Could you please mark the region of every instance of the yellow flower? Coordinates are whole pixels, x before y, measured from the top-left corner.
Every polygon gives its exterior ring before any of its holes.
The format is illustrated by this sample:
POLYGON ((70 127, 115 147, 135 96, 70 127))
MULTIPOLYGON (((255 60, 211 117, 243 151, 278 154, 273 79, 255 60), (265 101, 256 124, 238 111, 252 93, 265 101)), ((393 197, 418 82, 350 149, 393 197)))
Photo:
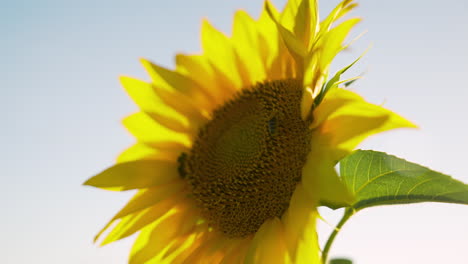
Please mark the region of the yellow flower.
POLYGON ((201 35, 203 51, 201 55, 176 55, 176 70, 165 69, 146 60, 141 61, 151 77, 150 83, 126 77, 121 78, 122 83, 141 111, 126 118, 123 123, 138 141, 120 155, 116 165, 89 179, 85 184, 105 189, 118 191, 139 190, 126 206, 113 217, 96 238, 107 232, 102 245, 139 233, 131 252, 130 263, 320 263, 320 252, 315 231, 316 209, 320 203, 332 206, 342 206, 352 202, 353 198, 338 177, 334 167, 339 160, 349 153, 364 139, 370 135, 390 129, 413 126, 409 121, 379 106, 368 103, 351 91, 338 88, 341 71, 329 79, 328 70, 332 59, 343 49, 346 36, 359 19, 353 18, 335 25, 335 21, 341 18, 357 5, 351 0, 344 0, 320 23, 316 2, 312 0, 290 0, 282 12, 278 11, 267 1, 260 17, 257 21, 242 11, 235 13, 232 37, 227 37, 204 20, 201 35))

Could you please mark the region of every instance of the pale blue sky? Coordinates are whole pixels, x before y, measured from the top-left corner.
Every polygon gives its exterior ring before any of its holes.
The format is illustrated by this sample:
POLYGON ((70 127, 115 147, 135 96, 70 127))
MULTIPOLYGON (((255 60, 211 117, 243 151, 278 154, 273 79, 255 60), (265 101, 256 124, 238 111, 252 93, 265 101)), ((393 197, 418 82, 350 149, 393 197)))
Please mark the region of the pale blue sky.
MULTIPOLYGON (((201 18, 206 17, 222 30, 229 32, 233 11, 242 8, 257 17, 263 1, 242 0, 220 1, 208 0, 188 1, 110 0, 92 1, 48 0, 42 1, 24 0, 8 1, 0 0, 0 65, 2 126, 0 132, 2 176, 0 235, 0 263, 15 264, 38 263, 76 264, 125 263, 132 238, 100 249, 91 243, 93 236, 129 197, 131 193, 113 193, 80 186, 88 177, 111 165, 116 155, 133 141, 120 124, 120 119, 136 109, 117 81, 119 74, 148 79, 137 59, 142 56, 166 66, 172 66, 175 52, 199 52, 199 29, 201 18)), ((368 32, 354 47, 352 52, 340 56, 335 62, 333 70, 346 65, 372 42, 373 47, 353 73, 367 72, 366 77, 353 87, 373 103, 381 103, 420 125, 421 130, 392 132, 368 140, 362 147, 388 152, 446 173, 468 183, 466 160, 468 126, 467 122, 468 20, 465 0, 445 0, 381 1, 361 0, 361 6, 352 14, 365 19, 353 33, 368 32)), ((349 256, 359 264, 461 263, 468 259, 468 207, 442 204, 416 204, 418 205, 375 208, 359 213, 344 227, 331 252, 331 256, 349 256)), ((321 8, 328 12, 338 1, 321 0, 321 8)), ((337 214, 324 210, 324 216, 332 222, 337 220, 337 214)), ((322 223, 320 231, 326 233, 331 229, 322 223)), ((282 6, 286 0, 276 0, 277 6, 282 6)))

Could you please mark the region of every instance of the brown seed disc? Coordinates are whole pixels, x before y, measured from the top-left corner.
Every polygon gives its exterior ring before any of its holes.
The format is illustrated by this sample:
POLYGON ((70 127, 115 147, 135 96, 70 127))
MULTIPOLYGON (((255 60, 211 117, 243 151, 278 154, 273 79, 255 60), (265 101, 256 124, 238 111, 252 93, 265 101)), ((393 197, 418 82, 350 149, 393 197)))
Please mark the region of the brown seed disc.
POLYGON ((302 95, 302 86, 298 80, 282 80, 258 84, 252 88, 243 90, 231 100, 213 112, 212 120, 200 130, 191 150, 188 154, 183 154, 179 159, 181 176, 187 179, 191 187, 193 196, 202 208, 202 214, 212 226, 230 237, 243 237, 255 233, 266 220, 275 216, 280 217, 289 206, 289 202, 296 185, 301 179, 303 167, 310 149, 310 139, 311 133, 306 122, 302 120, 300 106, 302 95))

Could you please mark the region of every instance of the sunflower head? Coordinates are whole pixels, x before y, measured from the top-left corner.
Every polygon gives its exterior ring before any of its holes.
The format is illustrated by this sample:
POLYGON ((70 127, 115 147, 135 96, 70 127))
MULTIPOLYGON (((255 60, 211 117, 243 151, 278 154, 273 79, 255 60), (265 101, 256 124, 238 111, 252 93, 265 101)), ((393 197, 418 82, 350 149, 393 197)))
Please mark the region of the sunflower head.
POLYGON ((103 245, 140 232, 130 255, 130 263, 320 263, 320 258, 315 228, 316 208, 321 203, 331 206, 342 206, 352 202, 353 198, 337 175, 334 167, 339 160, 349 153, 363 140, 370 135, 390 129, 413 126, 409 121, 381 107, 367 102, 357 94, 339 87, 341 74, 353 64, 329 78, 329 66, 333 58, 346 47, 344 41, 349 32, 360 19, 354 18, 335 23, 357 5, 351 0, 342 1, 325 19, 320 20, 316 0, 289 0, 281 13, 267 1, 259 18, 255 20, 241 10, 235 14, 232 36, 228 37, 204 21, 201 35, 203 52, 199 55, 177 54, 175 70, 169 70, 145 60, 143 64, 152 79, 148 82, 126 77, 121 78, 124 87, 140 108, 139 112, 126 118, 123 123, 138 141, 120 155, 115 165, 88 180, 85 184, 109 190, 138 190, 130 202, 112 218, 95 239, 107 232, 103 245))

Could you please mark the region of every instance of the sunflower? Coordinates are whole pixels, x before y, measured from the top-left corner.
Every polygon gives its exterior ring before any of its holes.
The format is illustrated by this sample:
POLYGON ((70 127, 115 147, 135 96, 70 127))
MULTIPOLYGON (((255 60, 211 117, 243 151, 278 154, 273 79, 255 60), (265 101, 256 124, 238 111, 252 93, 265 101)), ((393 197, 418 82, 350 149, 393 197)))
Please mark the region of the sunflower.
POLYGON ((141 61, 151 78, 150 83, 123 76, 120 82, 142 111, 123 119, 124 126, 137 138, 137 143, 126 150, 118 157, 117 164, 86 181, 85 185, 116 191, 137 190, 136 194, 110 221, 96 237, 104 245, 139 232, 130 254, 129 263, 321 263, 315 227, 318 205, 343 206, 352 202, 353 198, 339 178, 334 168, 337 162, 349 153, 369 135, 396 128, 413 126, 410 122, 386 109, 367 102, 357 94, 339 87, 340 77, 352 64, 330 77, 328 73, 331 60, 345 48, 344 41, 349 32, 360 20, 356 17, 335 23, 357 5, 351 0, 342 1, 323 21, 319 19, 316 0, 290 0, 281 13, 267 1, 259 18, 255 20, 242 10, 235 13, 232 36, 228 37, 203 20, 201 36, 203 52, 199 55, 177 54, 175 70, 163 68, 146 60, 141 61))

